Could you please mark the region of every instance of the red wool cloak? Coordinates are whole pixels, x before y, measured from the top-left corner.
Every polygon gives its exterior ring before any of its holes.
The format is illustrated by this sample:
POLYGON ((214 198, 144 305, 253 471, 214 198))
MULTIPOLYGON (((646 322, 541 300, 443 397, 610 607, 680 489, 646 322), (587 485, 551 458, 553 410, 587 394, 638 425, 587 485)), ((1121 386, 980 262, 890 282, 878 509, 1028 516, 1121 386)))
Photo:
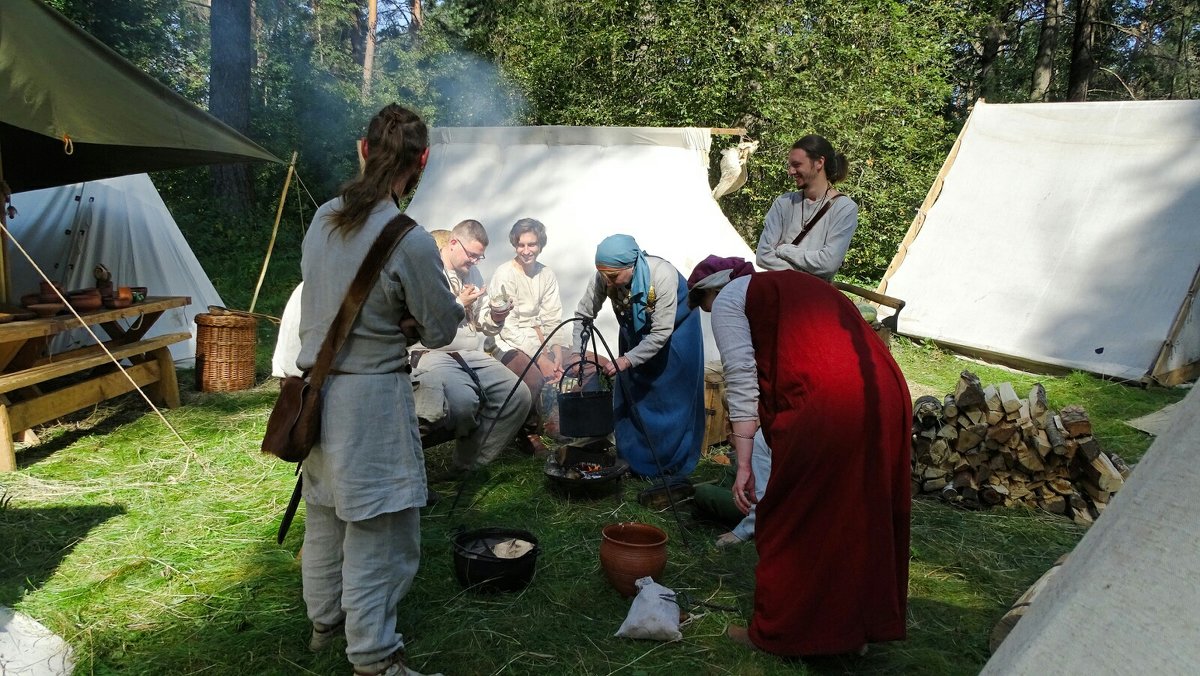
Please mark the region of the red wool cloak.
POLYGON ((885 345, 865 322, 854 304, 829 283, 799 271, 756 273, 749 284, 746 303, 760 381, 760 421, 774 460, 767 491, 757 507, 756 540, 760 561, 756 570, 755 609, 749 632, 754 644, 769 652, 790 657, 854 652, 866 643, 905 638, 910 522, 911 399, 902 374, 885 345))

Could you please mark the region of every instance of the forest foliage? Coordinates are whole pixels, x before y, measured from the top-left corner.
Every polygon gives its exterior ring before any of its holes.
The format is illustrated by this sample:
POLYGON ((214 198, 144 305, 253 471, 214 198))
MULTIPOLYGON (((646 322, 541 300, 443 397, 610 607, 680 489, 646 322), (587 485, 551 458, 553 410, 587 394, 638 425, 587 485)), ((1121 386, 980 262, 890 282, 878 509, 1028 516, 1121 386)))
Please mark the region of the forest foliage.
MULTIPOLYGON (((842 273, 861 282, 880 278, 971 107, 980 96, 992 102, 1098 100, 1194 98, 1200 86, 1196 44, 1200 34, 1200 0, 806 0, 522 0, 253 0, 250 18, 254 58, 249 91, 220 94, 244 97, 250 113, 246 134, 282 158, 298 152, 298 173, 311 200, 324 201, 354 169, 353 142, 372 112, 391 100, 415 107, 435 126, 531 124, 744 127, 760 144, 745 188, 721 200, 722 209, 751 245, 755 242, 770 200, 789 188, 782 161, 793 140, 809 132, 822 133, 850 158, 851 172, 842 188, 860 203, 861 223, 842 273)), ((213 81, 210 13, 213 7, 252 0, 45 0, 118 52, 202 107, 209 108, 213 81)), ((256 166, 254 210, 240 216, 213 207, 222 202, 205 170, 172 172, 154 177, 185 230, 198 224, 225 247, 262 242, 271 222, 284 167, 256 166)), ((308 196, 288 202, 288 219, 301 221, 312 212, 308 196)), ((735 138, 715 137, 714 154, 735 138)))

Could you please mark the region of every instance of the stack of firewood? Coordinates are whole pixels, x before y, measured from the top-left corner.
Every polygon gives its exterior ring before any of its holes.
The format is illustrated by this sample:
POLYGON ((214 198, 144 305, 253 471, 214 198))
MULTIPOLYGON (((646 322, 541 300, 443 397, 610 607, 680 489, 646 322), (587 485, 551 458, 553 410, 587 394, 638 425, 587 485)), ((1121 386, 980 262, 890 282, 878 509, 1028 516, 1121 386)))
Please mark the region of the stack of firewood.
POLYGON ((1019 398, 1009 382, 983 387, 976 375, 964 370, 954 393, 939 401, 936 397, 923 396, 914 405, 912 494, 934 494, 949 502, 968 508, 984 508, 996 505, 1028 504, 1088 525, 1103 512, 1112 494, 1120 489, 1130 470, 1118 456, 1104 452, 1092 434, 1092 425, 1084 409, 1069 405, 1056 413, 1048 408, 1045 391, 1041 384, 1034 385, 1026 398, 1019 398))

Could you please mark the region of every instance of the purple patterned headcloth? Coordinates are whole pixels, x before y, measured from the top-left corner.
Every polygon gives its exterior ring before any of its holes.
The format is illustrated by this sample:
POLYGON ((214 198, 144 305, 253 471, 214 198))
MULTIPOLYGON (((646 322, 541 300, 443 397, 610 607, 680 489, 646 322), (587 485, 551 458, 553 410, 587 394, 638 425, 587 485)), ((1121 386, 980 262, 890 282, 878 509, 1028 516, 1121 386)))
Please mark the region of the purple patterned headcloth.
POLYGON ((688 277, 687 284, 689 290, 712 288, 720 288, 731 280, 754 272, 753 264, 739 257, 721 257, 714 255, 709 255, 697 265, 688 277))

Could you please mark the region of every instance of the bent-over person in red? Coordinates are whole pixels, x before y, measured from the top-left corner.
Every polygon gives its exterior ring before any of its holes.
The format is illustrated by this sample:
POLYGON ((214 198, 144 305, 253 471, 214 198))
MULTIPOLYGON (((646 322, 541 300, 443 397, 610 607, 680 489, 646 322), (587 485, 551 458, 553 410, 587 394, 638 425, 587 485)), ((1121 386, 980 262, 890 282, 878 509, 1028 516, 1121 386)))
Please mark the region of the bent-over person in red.
POLYGON ((729 634, 767 652, 784 656, 830 655, 862 650, 868 643, 904 639, 909 561, 911 401, 903 376, 885 345, 863 319, 854 304, 827 282, 799 271, 755 272, 741 259, 710 256, 691 274, 689 301, 713 313, 712 325, 724 367, 734 442, 739 464, 733 497, 745 513, 755 493, 749 463, 752 439, 760 424, 774 460, 767 489, 757 507, 756 542, 760 560, 756 570, 755 610, 748 630, 731 626, 729 634))

